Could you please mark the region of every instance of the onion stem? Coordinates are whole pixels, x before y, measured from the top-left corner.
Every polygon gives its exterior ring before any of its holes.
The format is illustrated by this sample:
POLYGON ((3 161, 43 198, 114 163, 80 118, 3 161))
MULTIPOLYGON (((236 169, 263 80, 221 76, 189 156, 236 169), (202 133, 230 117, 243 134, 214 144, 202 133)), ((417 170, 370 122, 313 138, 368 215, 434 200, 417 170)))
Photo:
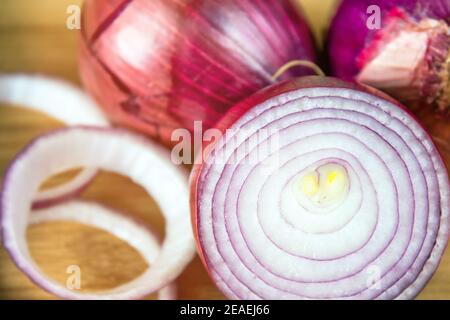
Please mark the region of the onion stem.
POLYGON ((274 82, 278 80, 278 78, 291 68, 299 66, 306 67, 312 69, 317 75, 322 76, 326 76, 322 69, 316 64, 310 61, 306 60, 293 60, 288 62, 279 68, 272 77, 272 81, 274 82))

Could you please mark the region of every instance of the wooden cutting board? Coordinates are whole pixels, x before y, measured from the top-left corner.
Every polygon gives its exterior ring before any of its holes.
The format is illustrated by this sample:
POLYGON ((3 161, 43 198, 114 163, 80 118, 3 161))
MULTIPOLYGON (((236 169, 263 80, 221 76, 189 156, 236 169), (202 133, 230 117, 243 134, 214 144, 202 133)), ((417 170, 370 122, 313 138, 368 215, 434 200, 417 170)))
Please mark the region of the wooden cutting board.
MULTIPOLYGON (((76 47, 77 31, 68 30, 65 26, 67 16, 66 9, 70 4, 81 4, 81 0, 2 0, 0 6, 0 72, 37 72, 61 77, 79 84, 76 59, 76 47)), ((67 268, 73 264, 81 268, 81 290, 89 291, 110 288, 127 281, 141 274, 147 266, 137 252, 123 242, 100 230, 71 223, 48 223, 28 228, 28 240, 31 252, 36 261, 47 274, 63 284, 68 280, 67 268)), ((103 172, 83 195, 83 198, 95 200, 128 212, 132 215, 139 217, 153 226, 163 236, 164 222, 157 206, 142 189, 123 177, 103 172)), ((4 174, 7 165, 18 151, 39 134, 62 125, 40 114, 19 109, 0 108, 0 175, 4 174)), ((3 248, 0 248, 0 299, 53 299, 53 296, 45 292, 31 282, 16 268, 3 248)), ((212 284, 198 259, 195 259, 177 281, 180 299, 223 299, 223 295, 212 284)), ((450 299, 450 250, 448 250, 436 274, 419 297, 423 299, 450 299)), ((327 22, 334 4, 334 0, 302 0, 304 7, 318 39, 322 39, 327 22)), ((447 146, 450 135, 450 125, 444 121, 428 117, 424 121, 441 142, 441 149, 446 159, 447 166, 450 166, 450 151, 447 146)), ((51 182, 57 183, 66 177, 59 177, 51 182)))

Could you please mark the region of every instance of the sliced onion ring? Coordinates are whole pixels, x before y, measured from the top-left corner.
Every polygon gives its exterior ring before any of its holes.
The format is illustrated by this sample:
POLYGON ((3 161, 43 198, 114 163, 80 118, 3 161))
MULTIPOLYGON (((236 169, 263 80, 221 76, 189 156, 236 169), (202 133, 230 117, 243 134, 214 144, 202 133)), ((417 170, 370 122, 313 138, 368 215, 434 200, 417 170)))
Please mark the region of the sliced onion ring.
POLYGON ((215 283, 229 298, 250 299, 407 299, 415 297, 431 277, 438 265, 447 244, 450 225, 450 187, 446 168, 431 138, 405 109, 378 91, 330 78, 306 77, 267 88, 234 107, 217 126, 228 130, 212 147, 203 164, 196 166, 191 176, 191 201, 193 221, 201 257, 215 283))
POLYGON ((32 207, 35 209, 45 208, 53 205, 61 203, 65 201, 73 198, 79 195, 90 183, 96 177, 98 173, 98 169, 94 168, 84 168, 72 179, 62 184, 52 187, 38 191, 34 198, 32 207))
MULTIPOLYGON (((16 157, 6 173, 0 198, 1 218, 0 225, 4 246, 17 266, 32 280, 47 291, 61 295, 61 286, 43 274, 30 255, 26 240, 26 232, 32 200, 40 184, 49 176, 76 167, 96 167, 127 176, 150 193, 159 205, 166 221, 165 239, 158 257, 145 273, 128 283, 108 291, 108 295, 86 294, 83 299, 133 299, 140 298, 159 290, 175 280, 194 256, 195 249, 189 216, 189 204, 186 172, 181 168, 174 166, 170 161, 170 156, 168 151, 152 143, 145 138, 119 129, 110 129, 83 127, 74 127, 55 131, 37 138, 16 157)), ((64 292, 64 298, 77 298, 79 294, 71 292, 64 292)))
MULTIPOLYGON (((135 220, 125 215, 115 211, 107 207, 92 202, 78 201, 72 201, 57 205, 47 208, 33 211, 30 217, 29 224, 31 225, 57 221, 70 221, 98 228, 106 231, 126 242, 138 251, 150 266, 158 256, 160 249, 160 243, 155 233, 149 228, 135 220)), ((172 300, 176 299, 176 287, 175 283, 171 283, 158 292, 158 296, 160 300, 172 300)), ((62 286, 58 296, 64 297, 67 292, 73 293, 75 292, 62 286)), ((86 293, 78 293, 78 299, 84 299, 86 293)), ((100 292, 99 295, 108 295, 108 292, 100 292)))
MULTIPOLYGON (((7 104, 9 106, 24 107, 44 113, 68 125, 80 125, 109 126, 109 122, 94 101, 80 89, 67 82, 39 75, 15 74, 5 74, 0 76, 0 102, 7 104)), ((97 174, 97 170, 93 168, 86 168, 75 178, 61 185, 40 191, 34 200, 34 208, 45 207, 60 202, 77 195, 88 185, 97 174)))

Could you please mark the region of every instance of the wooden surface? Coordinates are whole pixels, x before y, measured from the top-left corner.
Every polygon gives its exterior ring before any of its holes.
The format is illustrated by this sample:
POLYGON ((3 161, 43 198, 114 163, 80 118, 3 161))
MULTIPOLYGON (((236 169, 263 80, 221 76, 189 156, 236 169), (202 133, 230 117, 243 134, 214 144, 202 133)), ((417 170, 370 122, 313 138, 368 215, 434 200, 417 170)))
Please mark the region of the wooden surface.
MULTIPOLYGON (((2 0, 0 6, 0 72, 38 72, 58 76, 79 84, 76 60, 76 44, 77 32, 65 29, 66 7, 71 4, 79 4, 82 0, 2 0)), ((105 232, 73 223, 48 223, 28 228, 28 241, 32 255, 44 271, 55 279, 64 284, 67 278, 66 270, 69 265, 78 265, 81 270, 81 290, 89 291, 110 288, 140 275, 147 266, 139 254, 123 242, 105 232)), ((164 222, 157 206, 142 189, 125 178, 108 173, 102 173, 82 196, 126 211, 148 222, 163 236, 164 222)), ((42 115, 28 111, 0 107, 0 172, 2 176, 7 165, 18 151, 37 135, 62 125, 42 115)), ((55 298, 30 282, 14 265, 5 251, 0 247, 0 299, 50 299, 55 298)), ((179 289, 179 297, 183 299, 222 299, 222 295, 212 284, 198 259, 195 259, 177 281, 179 289)), ((426 299, 450 299, 450 250, 448 250, 437 272, 419 298, 426 299)), ((321 40, 333 5, 333 0, 303 0, 303 4, 309 21, 313 23, 316 37, 321 40)), ((430 125, 434 135, 438 136, 448 166, 450 162, 450 152, 448 148, 449 126, 445 121, 428 118, 423 120, 430 125)), ((64 178, 53 180, 54 184, 64 178)))

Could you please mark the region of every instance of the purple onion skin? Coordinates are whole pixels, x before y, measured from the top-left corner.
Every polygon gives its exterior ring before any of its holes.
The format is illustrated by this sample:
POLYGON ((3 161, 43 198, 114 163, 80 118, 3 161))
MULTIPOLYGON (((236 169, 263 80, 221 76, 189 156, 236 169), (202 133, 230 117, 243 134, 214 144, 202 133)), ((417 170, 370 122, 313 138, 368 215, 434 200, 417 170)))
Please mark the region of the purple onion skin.
MULTIPOLYGON (((143 132, 167 145, 172 145, 171 134, 174 129, 182 127, 193 129, 193 120, 202 120, 204 129, 213 126, 228 108, 249 95, 274 82, 271 78, 276 71, 286 63, 293 60, 305 60, 316 61, 315 45, 308 26, 290 0, 94 0, 88 0, 84 6, 82 37, 80 44, 80 72, 85 87, 96 99, 114 123, 127 126, 143 132), (119 37, 121 33, 128 37, 119 37)), ((280 80, 313 73, 309 69, 296 68, 285 73, 280 80)))
POLYGON ((356 59, 371 39, 377 30, 372 30, 367 27, 367 8, 372 5, 380 6, 382 19, 382 29, 388 12, 395 8, 399 8, 418 20, 425 18, 432 18, 438 20, 443 20, 450 24, 450 1, 446 0, 342 0, 337 12, 331 24, 328 37, 328 51, 333 75, 348 80, 356 76, 360 69, 357 64, 356 59))
MULTIPOLYGON (((371 52, 367 48, 379 41, 379 30, 370 30, 367 26, 367 9, 369 5, 378 5, 381 10, 382 31, 389 22, 389 14, 395 11, 404 13, 416 22, 428 18, 438 20, 450 25, 450 0, 342 0, 330 27, 328 38, 328 53, 332 74, 346 80, 353 80, 360 72, 362 67, 358 60, 364 53, 371 52)), ((450 153, 450 131, 448 127, 448 122, 450 118, 450 103, 449 88, 450 80, 447 72, 447 80, 434 72, 430 72, 422 80, 422 88, 414 88, 409 92, 414 93, 410 96, 404 94, 396 88, 383 88, 387 92, 402 102, 412 110, 425 126, 430 134, 434 137, 446 159, 450 153), (437 90, 446 87, 447 94, 436 94, 437 90)), ((445 49, 450 50, 450 35, 445 39, 434 39, 436 44, 445 56, 445 49)), ((447 57, 450 57, 450 51, 447 51, 447 57)), ((432 48, 431 52, 438 52, 432 48)), ((447 69, 449 65, 447 61, 447 69)))
MULTIPOLYGON (((293 60, 303 60, 316 61, 315 47, 308 26, 289 0, 223 0, 217 1, 204 0, 195 2, 189 9, 184 32, 189 40, 181 42, 178 54, 174 55, 173 71, 174 89, 170 107, 171 112, 179 116, 184 125, 191 129, 194 120, 203 120, 205 127, 211 127, 230 106, 273 82, 271 76, 284 64, 293 60)), ((284 73, 281 80, 311 74, 311 70, 304 68, 295 68, 284 73)))
POLYGON ((170 59, 176 47, 179 27, 188 0, 86 0, 83 5, 82 26, 79 44, 80 51, 79 58, 80 75, 85 88, 96 100, 113 123, 140 131, 165 144, 170 144, 171 131, 181 125, 167 112, 168 94, 171 90, 170 59))

